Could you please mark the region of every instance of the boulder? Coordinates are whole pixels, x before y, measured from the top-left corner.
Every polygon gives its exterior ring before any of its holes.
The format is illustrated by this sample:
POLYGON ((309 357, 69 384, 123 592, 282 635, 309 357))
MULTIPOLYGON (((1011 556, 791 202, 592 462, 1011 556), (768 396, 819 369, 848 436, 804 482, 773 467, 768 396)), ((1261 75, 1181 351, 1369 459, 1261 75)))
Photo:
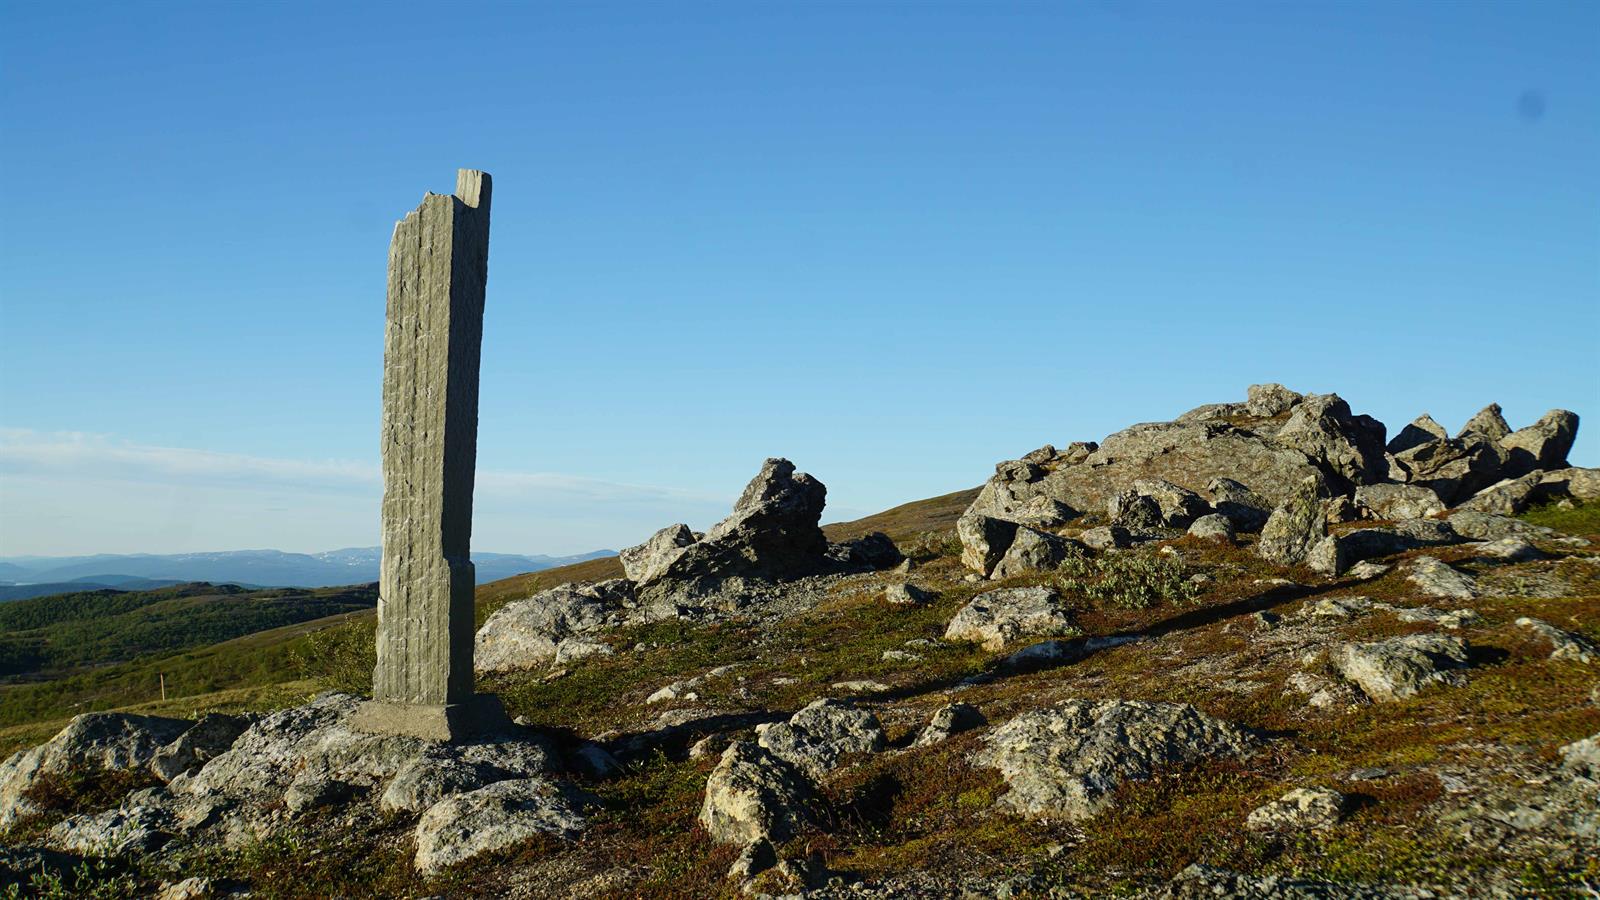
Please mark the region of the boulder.
POLYGON ((1135 534, 1155 532, 1163 528, 1165 523, 1159 506, 1155 500, 1134 488, 1129 488, 1114 495, 1107 503, 1107 516, 1113 526, 1119 526, 1135 534))
POLYGON ((988 650, 998 650, 1008 643, 1021 637, 1033 635, 1058 635, 1075 633, 1069 612, 1058 591, 1051 587, 1040 586, 995 590, 977 596, 959 611, 948 623, 944 636, 947 641, 970 641, 980 643, 988 650))
POLYGON ((1460 671, 1468 666, 1468 646, 1458 637, 1433 634, 1416 634, 1372 642, 1342 644, 1331 653, 1330 662, 1341 675, 1359 688, 1371 701, 1384 702, 1404 699, 1433 684, 1459 684, 1464 677, 1460 671))
POLYGON ((1478 596, 1475 579, 1439 560, 1432 557, 1422 556, 1412 559, 1406 568, 1406 578, 1428 596, 1460 600, 1469 600, 1478 596))
POLYGON ((87 713, 76 717, 48 742, 33 748, 16 752, 0 764, 0 828, 4 828, 37 811, 26 795, 40 778, 48 776, 134 769, 148 766, 160 750, 194 725, 188 720, 121 713, 87 713))
POLYGON ((1262 531, 1256 550, 1261 557, 1276 565, 1292 565, 1302 562, 1314 546, 1328 534, 1324 504, 1318 495, 1318 482, 1313 479, 1304 479, 1297 490, 1275 509, 1262 531))
POLYGON ((1015 537, 1018 525, 1014 522, 974 513, 970 510, 957 521, 957 533, 963 548, 961 559, 964 565, 981 576, 988 577, 1005 554, 1015 537))
POLYGON ((863 536, 831 545, 828 550, 828 555, 850 569, 871 571, 891 568, 906 559, 891 538, 881 532, 872 532, 863 536))
POLYGON ((1561 629, 1541 620, 1529 617, 1521 617, 1516 620, 1515 624, 1532 632, 1539 639, 1550 645, 1551 649, 1549 658, 1553 660, 1563 660, 1589 664, 1600 662, 1600 648, 1583 636, 1561 629))
POLYGON ((1198 518, 1189 526, 1188 535, 1200 538, 1230 542, 1235 538, 1234 523, 1230 518, 1220 513, 1211 513, 1198 518))
POLYGON ((700 538, 685 524, 679 523, 662 528, 643 544, 621 550, 619 556, 626 578, 637 583, 654 581, 664 576, 672 564, 681 556, 685 550, 700 538))
POLYGON ((1449 435, 1444 428, 1428 414, 1424 413, 1402 429, 1387 444, 1386 449, 1389 454, 1399 454, 1426 443, 1447 440, 1449 435))
POLYGON ((1447 523, 1432 519, 1414 519, 1398 522, 1391 526, 1353 529, 1333 537, 1344 565, 1349 566, 1362 561, 1404 552, 1422 547, 1455 544, 1462 540, 1447 523))
POLYGON ((1388 475, 1388 465, 1384 455, 1385 429, 1382 423, 1369 416, 1352 414, 1347 403, 1335 394, 1306 396, 1294 409, 1288 421, 1272 437, 1277 445, 1299 450, 1331 475, 1351 485, 1378 483, 1388 475))
POLYGON ((1023 526, 1018 526, 1010 547, 992 570, 990 577, 999 580, 1030 572, 1046 571, 1057 567, 1069 552, 1067 542, 1062 538, 1023 526))
POLYGON ((168 840, 174 824, 170 815, 158 807, 133 803, 98 813, 72 815, 53 826, 48 833, 48 841, 55 848, 82 856, 109 857, 133 853, 146 853, 157 849, 168 840))
POLYGON ((1523 562, 1541 559, 1545 556, 1537 547, 1522 538, 1509 537, 1470 546, 1479 558, 1497 559, 1508 562, 1523 562))
POLYGON ((476 670, 483 672, 497 672, 534 668, 610 650, 594 637, 620 624, 626 613, 625 604, 632 602, 632 584, 624 578, 589 584, 564 584, 506 604, 489 617, 476 634, 474 656, 476 670))
POLYGON ((1108 525, 1087 529, 1079 535, 1079 540, 1086 546, 1097 550, 1120 549, 1130 547, 1133 542, 1132 536, 1127 529, 1117 525, 1108 525))
POLYGON ((757 743, 762 747, 819 782, 848 754, 877 752, 883 748, 886 738, 877 717, 846 702, 824 698, 813 702, 797 712, 787 721, 770 725, 761 730, 757 743))
POLYGON ((1540 497, 1544 473, 1535 471, 1517 478, 1503 480, 1482 489, 1459 505, 1460 509, 1514 517, 1523 512, 1540 497))
POLYGON ((743 846, 764 839, 781 843, 798 835, 807 825, 816 822, 814 790, 801 773, 769 751, 750 741, 736 741, 727 748, 708 779, 704 799, 698 820, 715 842, 743 846))
POLYGON ((893 582, 885 587, 885 600, 892 605, 905 605, 910 606, 919 605, 927 601, 930 596, 928 592, 908 582, 893 582))
POLYGON ((1469 435, 1467 439, 1457 439, 1427 442, 1394 455, 1393 459, 1407 483, 1430 487, 1446 505, 1455 505, 1500 480, 1503 460, 1497 444, 1469 435))
POLYGON ((731 577, 780 580, 814 574, 827 565, 828 543, 818 524, 826 501, 826 486, 808 474, 796 472, 792 461, 771 457, 745 488, 729 516, 715 525, 700 539, 684 544, 686 527, 674 526, 653 536, 646 544, 623 551, 641 577, 635 580, 637 594, 649 604, 667 597, 702 595, 714 591, 731 577))
POLYGON ((253 721, 251 717, 211 713, 203 716, 191 727, 156 752, 150 763, 150 770, 164 781, 170 781, 175 777, 196 768, 215 756, 226 751, 253 721))
POLYGON ((1469 510, 1459 510, 1451 513, 1445 521, 1460 536, 1474 540, 1488 541, 1511 537, 1518 537, 1526 539, 1540 539, 1558 537, 1559 533, 1546 527, 1534 525, 1505 515, 1469 510))
POLYGON ((1386 483, 1359 486, 1354 493, 1354 504, 1368 518, 1393 520, 1426 518, 1444 511, 1446 507, 1437 494, 1430 488, 1420 485, 1386 483))
POLYGON ((1181 529, 1186 528, 1199 518, 1211 512, 1211 506, 1196 493, 1164 479, 1137 479, 1132 488, 1140 494, 1153 500, 1158 506, 1162 523, 1167 527, 1181 529))
POLYGON ((1346 545, 1337 537, 1329 535, 1318 541, 1307 554, 1304 561, 1308 568, 1327 577, 1336 577, 1343 574, 1354 561, 1347 552, 1346 545))
POLYGON ((1251 533, 1260 531, 1270 517, 1272 504, 1250 490, 1247 486, 1229 478, 1216 477, 1208 482, 1207 489, 1212 497, 1212 505, 1218 513, 1227 517, 1238 532, 1251 533))
POLYGON ((1303 395, 1276 383, 1250 385, 1247 390, 1246 412, 1251 416, 1269 418, 1288 411, 1303 399, 1303 395))
POLYGON ((1574 441, 1580 418, 1570 411, 1555 409, 1548 412, 1532 425, 1503 436, 1499 443, 1506 453, 1505 475, 1512 478, 1537 470, 1553 470, 1567 468, 1566 459, 1574 441))
POLYGON ((1325 830, 1334 827, 1343 816, 1348 800, 1344 794, 1328 788, 1295 788, 1278 799, 1256 809, 1247 816, 1246 826, 1252 830, 1285 832, 1290 831, 1325 830))
POLYGON ((1470 418, 1457 435, 1457 439, 1463 439, 1474 436, 1497 443, 1512 432, 1503 417, 1502 409, 1498 403, 1491 403, 1470 418))
POLYGON ((1078 822, 1092 816, 1108 806, 1117 787, 1126 782, 1146 779, 1161 769, 1211 758, 1244 756, 1253 749, 1253 739, 1235 727, 1184 704, 1136 701, 1071 699, 1051 707, 1025 712, 988 734, 972 760, 976 765, 998 769, 1010 788, 1000 801, 1004 807, 1027 816, 1078 822))
POLYGON ((505 849, 541 834, 573 839, 588 826, 581 810, 597 800, 572 786, 540 778, 503 781, 441 800, 421 815, 414 833, 417 847, 414 863, 416 870, 431 875, 485 853, 505 849))
POLYGON ((955 734, 987 725, 987 719, 977 707, 966 703, 951 703, 936 711, 914 741, 914 746, 926 746, 944 741, 955 734))

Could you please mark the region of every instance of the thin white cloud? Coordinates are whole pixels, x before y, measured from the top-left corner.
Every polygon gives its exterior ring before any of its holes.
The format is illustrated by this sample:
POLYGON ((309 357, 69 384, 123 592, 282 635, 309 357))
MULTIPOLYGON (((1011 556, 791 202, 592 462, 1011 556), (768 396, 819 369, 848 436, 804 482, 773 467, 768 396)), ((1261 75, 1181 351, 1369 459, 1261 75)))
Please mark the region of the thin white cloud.
MULTIPOLYGON (((374 493, 381 490, 381 471, 376 461, 283 459, 197 449, 146 445, 88 432, 44 432, 28 429, 0 428, 0 477, 30 476, 156 483, 247 485, 351 490, 374 493)), ((476 494, 501 499, 539 498, 609 504, 725 503, 729 498, 674 488, 624 483, 567 474, 479 470, 476 494)))

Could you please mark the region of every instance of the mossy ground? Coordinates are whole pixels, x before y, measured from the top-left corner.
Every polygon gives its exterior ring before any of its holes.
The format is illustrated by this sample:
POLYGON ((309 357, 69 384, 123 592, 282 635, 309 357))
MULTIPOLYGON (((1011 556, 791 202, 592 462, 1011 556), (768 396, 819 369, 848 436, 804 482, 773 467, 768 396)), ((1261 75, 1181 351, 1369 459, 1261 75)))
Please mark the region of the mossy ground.
MULTIPOLYGON (((1572 588, 1562 596, 1486 598, 1470 602, 1484 620, 1458 633, 1476 649, 1475 665, 1463 686, 1431 688, 1405 701, 1314 711, 1284 684, 1302 665, 1261 639, 1250 614, 1264 609, 1288 616, 1309 600, 1357 594, 1401 606, 1445 604, 1421 598, 1398 570, 1373 582, 1327 581, 1266 566, 1248 549, 1185 539, 1172 543, 1185 569, 1213 579, 1192 602, 1133 608, 1070 595, 1078 628, 1088 635, 1131 634, 1143 638, 1061 667, 1017 674, 999 666, 1004 653, 938 641, 948 617, 980 590, 947 552, 920 559, 911 579, 936 593, 924 607, 895 607, 882 602, 883 575, 851 578, 815 608, 776 626, 667 622, 614 634, 615 655, 581 659, 559 677, 533 671, 484 679, 516 715, 585 736, 647 733, 658 713, 671 709, 714 721, 728 713, 783 716, 845 680, 876 679, 890 690, 859 699, 882 717, 894 751, 858 759, 826 786, 832 821, 781 849, 787 857, 814 856, 836 871, 872 879, 912 869, 956 877, 1032 873, 1044 890, 1091 895, 1130 890, 1168 877, 1192 862, 1341 881, 1393 881, 1462 886, 1486 871, 1510 878, 1530 895, 1569 896, 1600 877, 1595 864, 1462 841, 1441 818, 1441 767, 1465 768, 1487 784, 1516 785, 1518 766, 1551 764, 1559 746, 1600 731, 1600 709, 1589 700, 1600 681, 1600 667, 1558 661, 1514 619, 1531 614, 1600 642, 1600 582, 1592 564, 1539 562, 1572 588), (1005 788, 997 774, 969 764, 980 735, 971 732, 932 747, 907 748, 930 712, 955 699, 978 705, 993 722, 1070 696, 1183 701, 1268 736, 1264 750, 1246 760, 1197 766, 1121 787, 1110 810, 1082 824, 1035 823, 993 811, 1005 788), (1276 837, 1247 831, 1244 816, 1295 786, 1332 785, 1355 797, 1348 819, 1326 834, 1276 837), (669 682, 729 663, 738 666, 728 677, 705 682, 699 701, 648 705, 643 698, 669 682), (918 663, 885 661, 882 653, 898 648, 918 653, 918 663), (1354 780, 1350 774, 1370 767, 1386 773, 1354 780)), ((722 876, 738 851, 714 845, 695 821, 715 755, 686 759, 681 742, 630 763, 621 775, 589 784, 605 804, 579 841, 537 840, 429 880, 410 872, 410 818, 378 820, 357 839, 320 831, 317 821, 255 847, 185 851, 157 871, 149 861, 123 860, 92 882, 145 889, 180 870, 251 888, 259 896, 545 896, 580 887, 591 896, 734 897, 737 888, 722 876)), ((217 708, 291 703, 321 686, 360 681, 367 623, 356 621, 314 635, 324 672, 282 685, 277 694, 218 696, 217 708)), ((1378 611, 1337 626, 1339 640, 1363 640, 1427 629, 1378 611)), ((1458 547, 1424 552, 1487 574, 1458 547)), ((483 592, 489 604, 515 593, 502 585, 483 592)), ((6 736, 21 742, 42 735, 19 726, 6 736)), ((1009 584, 1056 583, 1054 575, 1033 575, 1009 584)), ((191 708, 211 708, 203 698, 184 698, 191 708)))

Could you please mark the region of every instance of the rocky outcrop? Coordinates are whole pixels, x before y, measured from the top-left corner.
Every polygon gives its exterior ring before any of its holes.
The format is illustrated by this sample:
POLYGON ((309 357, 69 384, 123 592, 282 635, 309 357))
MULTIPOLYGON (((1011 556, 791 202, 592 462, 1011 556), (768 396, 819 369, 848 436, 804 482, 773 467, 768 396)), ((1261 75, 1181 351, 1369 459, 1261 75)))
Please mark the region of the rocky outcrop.
POLYGON ((957 534, 962 546, 962 563, 981 576, 988 577, 1006 553, 1015 537, 1018 526, 1016 522, 1006 520, 975 512, 970 508, 957 522, 957 534))
POLYGON ((1520 617, 1514 622, 1517 626, 1529 630, 1537 638, 1547 644, 1550 648, 1549 659, 1560 660, 1591 664, 1600 662, 1600 648, 1583 636, 1556 627, 1544 621, 1530 617, 1520 617))
POLYGON ((950 641, 969 641, 982 644, 985 649, 996 650, 1021 637, 1037 635, 1069 635, 1075 633, 1068 609, 1057 590, 1050 587, 1026 587, 990 591, 974 598, 949 621, 943 639, 950 641))
POLYGON ((588 825, 581 810, 597 800, 571 786, 539 778, 502 781, 442 800, 422 814, 415 829, 416 851, 414 866, 420 872, 431 875, 485 853, 507 848, 537 835, 548 834, 572 840, 588 825))
POLYGON ((1469 660, 1467 645, 1460 638, 1444 635, 1420 634, 1364 643, 1343 644, 1330 653, 1330 661, 1339 674, 1359 688, 1372 701, 1386 702, 1404 699, 1431 685, 1462 683, 1469 660))
POLYGON ((1056 568, 1066 557, 1069 552, 1069 542, 1055 535, 1044 533, 1025 526, 1018 526, 1010 546, 990 573, 990 577, 997 580, 1013 577, 1030 572, 1045 571, 1056 568))
POLYGON ((942 707, 933 714, 928 723, 918 734, 913 746, 927 746, 945 741, 955 734, 977 728, 987 724, 987 719, 977 707, 966 703, 953 703, 942 707))
POLYGON ((164 781, 169 781, 181 774, 193 770, 229 748, 253 721, 254 717, 217 714, 206 714, 175 739, 157 751, 150 763, 150 770, 164 781))
POLYGON ((1567 468, 1566 458, 1574 442, 1580 418, 1570 411, 1555 409, 1548 412, 1533 424, 1499 438, 1500 445, 1507 455, 1503 474, 1509 479, 1537 470, 1554 470, 1567 468))
POLYGON ((1253 830, 1283 832, 1330 829, 1343 817, 1349 799, 1340 792, 1326 788, 1295 788, 1279 798, 1254 810, 1247 816, 1246 826, 1253 830))
POLYGON ((631 582, 621 579, 595 583, 565 584, 507 604, 492 614, 475 636, 475 667, 482 672, 512 671, 562 663, 597 654, 609 654, 613 649, 598 637, 622 622, 633 599, 631 582))
POLYGON ((1318 492, 1319 479, 1305 479, 1273 512, 1263 529, 1256 551, 1263 559, 1278 565, 1292 565, 1304 561, 1314 546, 1327 536, 1327 521, 1325 505, 1318 492))
POLYGON ((1260 531, 1270 517, 1273 505, 1241 483, 1228 478, 1216 477, 1208 481, 1207 488, 1212 497, 1212 505, 1218 513, 1228 518, 1238 532, 1252 533, 1260 531))
POLYGON ((1406 576, 1409 581, 1428 596, 1460 600, 1470 600, 1478 595, 1475 578, 1432 557, 1420 556, 1411 560, 1406 568, 1406 576))
POLYGON ((1399 454, 1413 448, 1430 442, 1448 440, 1448 432, 1428 414, 1424 413, 1400 430, 1386 446, 1387 454, 1399 454))
POLYGON ((818 524, 826 501, 826 486, 808 474, 796 472, 792 461, 772 457, 744 489, 731 514, 698 538, 683 525, 669 526, 642 545, 624 550, 622 556, 641 600, 652 601, 667 597, 693 597, 713 592, 727 579, 737 577, 775 581, 817 573, 827 565, 828 544, 818 524))
POLYGON ((1354 504, 1367 518, 1392 520, 1425 518, 1444 511, 1446 507, 1435 491, 1421 485, 1387 483, 1361 486, 1357 488, 1354 495, 1354 504))
POLYGON ((760 746, 816 780, 820 780, 837 767, 842 759, 849 754, 871 753, 884 749, 885 734, 875 715, 845 702, 826 698, 815 701, 798 711, 786 722, 775 723, 760 729, 758 741, 760 746))
POLYGON ((36 811, 26 795, 41 777, 134 769, 148 766, 164 746, 175 740, 195 723, 187 720, 120 713, 88 713, 75 718, 51 740, 34 748, 17 752, 0 765, 0 829, 36 811))
POLYGON ((1235 727, 1184 704, 1074 699, 1043 709, 1023 713, 987 735, 972 761, 978 765, 998 769, 1010 788, 1000 801, 1007 808, 1024 815, 1056 820, 1078 821, 1092 816, 1109 805, 1114 790, 1125 782, 1146 779, 1163 768, 1211 758, 1244 756, 1252 750, 1253 739, 1235 727))
POLYGON ((1289 419, 1273 438, 1275 444, 1299 450, 1338 480, 1352 486, 1378 482, 1387 476, 1388 466, 1384 456, 1385 428, 1381 422, 1369 416, 1352 414, 1347 403, 1335 394, 1309 395, 1295 407, 1289 419))
POLYGON ((814 791, 805 776, 769 751, 750 741, 736 741, 727 748, 708 780, 698 820, 715 842, 744 846, 761 839, 780 843, 795 837, 808 825, 816 822, 814 791))

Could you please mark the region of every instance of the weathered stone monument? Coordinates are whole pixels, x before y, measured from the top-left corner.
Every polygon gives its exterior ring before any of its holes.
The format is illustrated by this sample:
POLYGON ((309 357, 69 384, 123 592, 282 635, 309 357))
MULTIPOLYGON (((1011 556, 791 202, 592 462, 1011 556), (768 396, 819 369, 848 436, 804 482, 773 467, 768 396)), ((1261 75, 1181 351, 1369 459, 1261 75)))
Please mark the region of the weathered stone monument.
POLYGON ((491 179, 487 172, 459 169, 454 195, 426 194, 420 206, 396 224, 389 253, 381 447, 385 490, 382 502, 382 558, 373 700, 362 707, 353 724, 366 731, 451 740, 501 724, 505 716, 496 697, 474 693, 474 567, 469 557, 476 448, 479 370, 490 223, 491 179))

